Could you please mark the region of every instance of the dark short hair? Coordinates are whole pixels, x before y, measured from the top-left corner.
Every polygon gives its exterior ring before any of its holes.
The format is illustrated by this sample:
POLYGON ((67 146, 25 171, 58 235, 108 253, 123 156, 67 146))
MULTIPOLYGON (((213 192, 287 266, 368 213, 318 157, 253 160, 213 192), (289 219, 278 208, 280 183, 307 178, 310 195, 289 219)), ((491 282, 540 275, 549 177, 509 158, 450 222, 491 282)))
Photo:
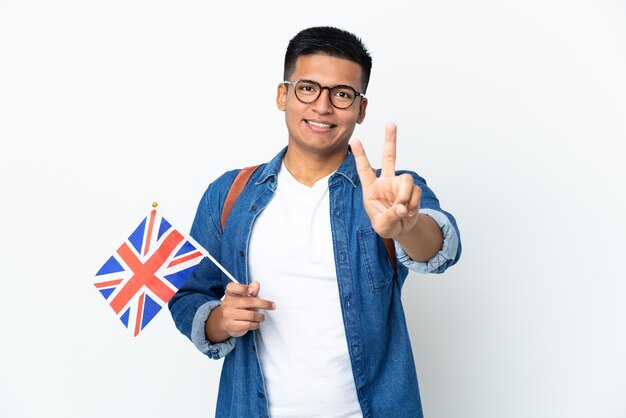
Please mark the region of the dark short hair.
POLYGON ((348 60, 359 64, 362 70, 362 75, 361 79, 363 86, 363 94, 367 90, 372 66, 372 59, 367 49, 359 37, 345 30, 328 26, 320 26, 305 29, 296 34, 289 42, 285 55, 284 66, 284 80, 287 80, 295 70, 296 62, 299 56, 318 54, 327 55, 348 60))

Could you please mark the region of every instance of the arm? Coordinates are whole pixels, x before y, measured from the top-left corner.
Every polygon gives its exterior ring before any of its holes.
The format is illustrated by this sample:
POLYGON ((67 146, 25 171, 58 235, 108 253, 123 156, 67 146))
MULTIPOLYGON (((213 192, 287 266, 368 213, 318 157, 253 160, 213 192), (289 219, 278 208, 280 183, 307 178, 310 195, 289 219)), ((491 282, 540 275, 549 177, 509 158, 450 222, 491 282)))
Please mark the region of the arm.
POLYGON ((395 172, 396 152, 396 124, 389 124, 386 128, 382 167, 379 177, 371 166, 360 141, 354 140, 351 144, 363 190, 363 204, 375 231, 383 238, 391 238, 395 240, 399 258, 405 265, 410 262, 414 264, 411 268, 421 272, 441 272, 457 261, 460 254, 460 245, 456 224, 453 218, 439 207, 438 200, 423 179, 413 173, 395 172))
MULTIPOLYGON (((224 288, 223 275, 214 263, 206 257, 196 268, 184 284, 170 301, 168 305, 177 328, 193 342, 198 349, 212 358, 221 358, 230 352, 236 343, 234 338, 245 334, 248 330, 258 328, 264 318, 263 314, 258 313, 258 309, 273 309, 273 303, 258 298, 259 284, 253 282, 250 286, 234 283, 230 283, 224 288)), ((198 207, 191 230, 191 236, 216 259, 221 259, 221 249, 222 237, 221 226, 217 221, 220 216, 225 193, 232 182, 235 170, 221 177, 207 189, 198 207)))
MULTIPOLYGON (((178 330, 193 342, 200 351, 212 358, 221 358, 231 351, 235 344, 235 339, 226 340, 219 344, 212 344, 205 336, 205 323, 213 310, 221 305, 225 290, 222 274, 218 267, 205 257, 168 303, 168 307, 178 330)), ((231 172, 222 176, 210 185, 200 200, 192 226, 190 235, 209 253, 216 259, 222 261, 221 249, 222 239, 221 227, 219 223, 219 216, 225 193, 235 174, 231 172)))
POLYGON ((442 249, 443 243, 443 233, 439 226, 430 216, 418 213, 415 225, 411 228, 398 234, 394 239, 399 244, 400 244, 409 257, 413 260, 422 262, 426 262, 432 258, 442 249))

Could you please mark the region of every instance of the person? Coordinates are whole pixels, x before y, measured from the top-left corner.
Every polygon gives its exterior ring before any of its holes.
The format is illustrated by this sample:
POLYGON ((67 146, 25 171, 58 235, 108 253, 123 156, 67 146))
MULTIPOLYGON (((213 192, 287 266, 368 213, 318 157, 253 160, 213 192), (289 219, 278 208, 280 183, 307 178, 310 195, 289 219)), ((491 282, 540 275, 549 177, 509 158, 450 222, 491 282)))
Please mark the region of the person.
POLYGON ((285 115, 288 143, 272 160, 259 166, 243 188, 222 230, 220 220, 225 198, 239 169, 228 171, 209 185, 199 204, 190 235, 241 283, 234 283, 213 263, 205 258, 169 302, 169 309, 177 328, 211 359, 224 358, 216 408, 216 417, 422 417, 417 376, 401 300, 401 290, 409 269, 423 273, 441 273, 458 261, 461 253, 460 234, 454 217, 443 209, 423 178, 410 171, 395 171, 397 127, 392 122, 386 127, 381 170, 372 169, 361 142, 351 137, 357 123, 364 122, 368 100, 365 96, 373 60, 360 38, 340 28, 322 26, 303 29, 290 40, 285 55, 283 82, 278 84, 276 104, 285 115), (397 261, 390 258, 383 239, 393 239, 397 261))

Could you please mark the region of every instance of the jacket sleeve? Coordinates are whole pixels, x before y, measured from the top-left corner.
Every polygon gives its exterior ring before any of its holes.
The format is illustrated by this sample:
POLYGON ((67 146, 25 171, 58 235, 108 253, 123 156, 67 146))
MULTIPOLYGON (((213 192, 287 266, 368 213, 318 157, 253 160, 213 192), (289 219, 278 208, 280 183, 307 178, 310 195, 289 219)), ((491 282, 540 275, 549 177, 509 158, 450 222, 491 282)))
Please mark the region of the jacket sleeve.
MULTIPOLYGON (((179 289, 168 303, 168 307, 178 330, 193 342, 201 352, 214 359, 222 358, 234 348, 235 344, 234 338, 215 344, 210 343, 205 337, 205 323, 211 311, 220 304, 225 292, 225 281, 223 273, 209 258, 205 257, 197 266, 187 280, 179 289)), ((226 192, 236 173, 228 172, 211 184, 203 195, 197 209, 190 233, 191 237, 199 244, 214 258, 219 261, 221 256, 221 247, 222 235, 220 221, 220 216, 226 192)))
POLYGON ((426 262, 421 262, 412 260, 400 245, 396 241, 395 244, 397 258, 404 266, 411 270, 421 273, 442 273, 449 267, 453 265, 459 260, 462 249, 459 230, 455 218, 440 207, 439 201, 424 179, 415 173, 406 171, 398 171, 397 174, 408 173, 413 176, 415 184, 421 188, 422 192, 420 204, 420 214, 429 216, 434 219, 441 229, 443 236, 443 245, 441 250, 426 262))

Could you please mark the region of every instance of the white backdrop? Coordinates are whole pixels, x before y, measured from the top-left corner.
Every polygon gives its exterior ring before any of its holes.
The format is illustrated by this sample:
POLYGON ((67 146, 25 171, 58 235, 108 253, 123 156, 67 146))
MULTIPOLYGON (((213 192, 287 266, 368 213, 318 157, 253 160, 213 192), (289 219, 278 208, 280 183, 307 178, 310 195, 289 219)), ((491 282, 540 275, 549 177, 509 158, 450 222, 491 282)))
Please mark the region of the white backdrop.
POLYGON ((274 103, 287 41, 303 27, 321 24, 339 25, 362 36, 374 59, 367 119, 356 131, 374 163, 379 163, 385 122, 396 121, 399 127, 399 168, 411 168, 422 174, 460 225, 464 249, 460 263, 441 276, 409 276, 403 295, 427 418, 626 417, 626 356, 625 179, 623 142, 626 138, 626 4, 617 0, 445 1, 365 2, 254 2, 160 1, 0 0, 0 219, 3 225, 0 243, 0 417, 213 417, 221 363, 204 358, 175 328, 168 312, 162 311, 137 338, 130 337, 92 284, 94 274, 157 200, 164 216, 183 231, 189 230, 199 198, 209 182, 225 170, 268 160, 287 142, 284 120, 274 103))

